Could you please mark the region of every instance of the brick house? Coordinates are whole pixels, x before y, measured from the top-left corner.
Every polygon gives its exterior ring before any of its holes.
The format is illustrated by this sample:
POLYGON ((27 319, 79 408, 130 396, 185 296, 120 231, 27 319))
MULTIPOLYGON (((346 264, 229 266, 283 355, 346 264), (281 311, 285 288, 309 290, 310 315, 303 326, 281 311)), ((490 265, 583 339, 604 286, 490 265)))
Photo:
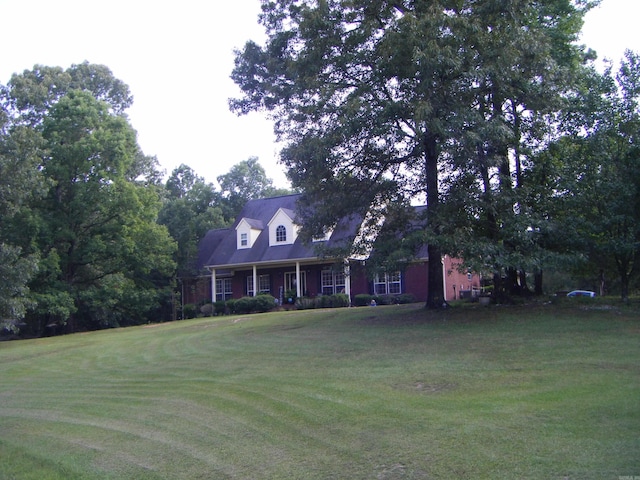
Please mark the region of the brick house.
MULTIPOLYGON (((366 258, 359 257, 343 258, 326 258, 318 253, 318 247, 339 247, 347 245, 360 233, 362 219, 354 217, 344 219, 324 238, 314 240, 311 244, 305 244, 298 237, 299 227, 295 221, 296 203, 300 195, 288 195, 279 197, 251 200, 246 204, 230 228, 210 230, 199 244, 198 265, 205 274, 198 279, 185 280, 183 302, 196 304, 205 301, 230 299, 267 293, 284 302, 291 296, 306 297, 344 293, 352 297, 362 293, 382 295, 412 294, 418 302, 426 301, 428 290, 427 269, 428 261, 427 248, 421 248, 413 262, 403 271, 388 272, 370 277, 366 270, 366 258)), ((455 260, 445 256, 443 260, 446 300, 458 298, 461 291, 479 287, 478 275, 460 273, 455 267, 455 260)))

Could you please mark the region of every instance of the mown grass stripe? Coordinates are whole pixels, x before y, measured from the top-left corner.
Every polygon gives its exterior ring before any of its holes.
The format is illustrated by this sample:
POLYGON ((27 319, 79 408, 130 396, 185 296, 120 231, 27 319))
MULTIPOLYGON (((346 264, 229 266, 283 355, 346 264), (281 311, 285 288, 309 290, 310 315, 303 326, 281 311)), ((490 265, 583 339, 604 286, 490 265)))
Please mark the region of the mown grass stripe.
POLYGON ((30 467, 46 478, 194 478, 369 478, 588 478, 615 478, 640 468, 640 408, 637 403, 640 392, 640 314, 626 307, 595 312, 563 307, 456 309, 432 314, 417 306, 385 307, 285 313, 205 319, 63 337, 0 344, 0 453, 8 452, 21 459, 24 469, 14 462, 0 463, 0 478, 29 478, 30 467))

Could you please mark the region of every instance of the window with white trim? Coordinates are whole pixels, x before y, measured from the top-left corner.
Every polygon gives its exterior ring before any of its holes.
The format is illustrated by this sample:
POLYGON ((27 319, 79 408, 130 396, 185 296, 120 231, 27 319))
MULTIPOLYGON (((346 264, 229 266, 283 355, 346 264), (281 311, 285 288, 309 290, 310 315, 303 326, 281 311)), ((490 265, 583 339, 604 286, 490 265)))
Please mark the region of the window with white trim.
POLYGON ((387 285, 389 294, 401 294, 401 275, 399 271, 387 274, 387 285))
POLYGON ((241 233, 240 236, 240 244, 243 248, 244 247, 248 246, 248 234, 246 233, 241 233))
POLYGON ((286 227, 283 225, 279 225, 276 229, 276 242, 286 242, 287 240, 287 236, 286 227))
MULTIPOLYGON (((297 290, 296 277, 296 271, 292 272, 285 272, 285 287, 284 285, 285 290, 297 290)), ((301 284, 300 285, 303 296, 307 290, 306 271, 300 271, 300 280, 301 284)))
POLYGON ((225 301, 233 298, 232 285, 232 278, 217 278, 216 281, 216 301, 225 301))
POLYGON ((376 275, 374 279, 374 294, 379 295, 393 294, 397 294, 401 293, 401 274, 398 270, 398 272, 379 274, 376 275))
MULTIPOLYGON (((271 290, 270 287, 270 274, 258 275, 258 293, 264 293, 269 294, 271 290)), ((253 283, 253 276, 249 275, 247 278, 247 296, 254 296, 253 283)))
POLYGON ((326 268, 321 271, 321 293, 324 295, 332 295, 338 293, 344 293, 345 289, 345 275, 343 271, 336 271, 330 268, 326 268))

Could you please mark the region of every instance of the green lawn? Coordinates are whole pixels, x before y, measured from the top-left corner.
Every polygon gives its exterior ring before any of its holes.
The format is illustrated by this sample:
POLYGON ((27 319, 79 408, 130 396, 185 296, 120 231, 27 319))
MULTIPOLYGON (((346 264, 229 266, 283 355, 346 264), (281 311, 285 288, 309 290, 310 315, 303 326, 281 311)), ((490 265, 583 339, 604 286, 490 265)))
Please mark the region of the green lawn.
POLYGON ((637 307, 606 307, 600 302, 567 305, 456 308, 440 313, 427 312, 418 305, 291 312, 212 318, 35 340, 0 343, 0 479, 572 479, 613 479, 640 475, 640 315, 637 307))

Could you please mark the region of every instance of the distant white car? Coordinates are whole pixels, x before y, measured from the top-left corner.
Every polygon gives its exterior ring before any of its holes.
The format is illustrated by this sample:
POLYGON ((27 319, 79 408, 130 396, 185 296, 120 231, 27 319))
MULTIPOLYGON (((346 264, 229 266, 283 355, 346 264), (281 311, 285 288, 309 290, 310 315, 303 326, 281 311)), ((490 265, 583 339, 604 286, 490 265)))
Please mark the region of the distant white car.
POLYGON ((569 292, 566 297, 592 297, 592 298, 596 296, 595 292, 591 291, 583 290, 576 290, 569 292))

